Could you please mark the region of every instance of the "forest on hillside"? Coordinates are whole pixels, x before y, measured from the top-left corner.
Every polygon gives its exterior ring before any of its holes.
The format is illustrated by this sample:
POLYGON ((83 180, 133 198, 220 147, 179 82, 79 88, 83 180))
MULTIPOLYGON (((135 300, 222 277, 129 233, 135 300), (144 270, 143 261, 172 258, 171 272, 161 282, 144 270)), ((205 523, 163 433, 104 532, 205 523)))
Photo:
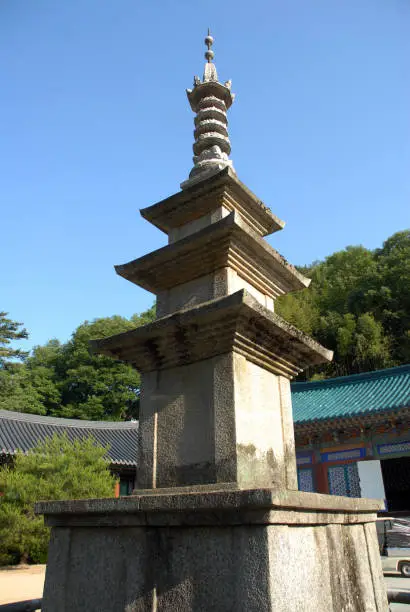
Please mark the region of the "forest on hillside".
POLYGON ((381 248, 372 251, 360 246, 351 246, 307 267, 297 269, 312 279, 310 287, 300 292, 284 296, 277 301, 276 312, 284 318, 316 339, 320 343, 334 351, 333 363, 307 371, 302 375, 303 379, 315 379, 339 376, 385 368, 410 362, 410 229, 394 234, 385 241, 381 248))
MULTIPOLYGON (((309 266, 297 268, 312 280, 310 287, 300 292, 281 297, 276 304, 276 312, 328 348, 334 350, 334 360, 330 364, 310 369, 301 375, 302 379, 319 379, 385 368, 410 362, 410 229, 391 235, 378 250, 369 250, 361 246, 351 246, 309 266)), ((114 420, 138 417, 140 376, 131 366, 100 355, 90 355, 88 348, 89 340, 119 333, 151 321, 155 318, 155 307, 147 311, 128 318, 116 316, 86 321, 74 331, 70 340, 65 344, 53 339, 43 346, 36 346, 30 355, 13 348, 13 341, 21 341, 28 336, 27 331, 4 312, 0 314, 0 409, 93 420, 114 420)))

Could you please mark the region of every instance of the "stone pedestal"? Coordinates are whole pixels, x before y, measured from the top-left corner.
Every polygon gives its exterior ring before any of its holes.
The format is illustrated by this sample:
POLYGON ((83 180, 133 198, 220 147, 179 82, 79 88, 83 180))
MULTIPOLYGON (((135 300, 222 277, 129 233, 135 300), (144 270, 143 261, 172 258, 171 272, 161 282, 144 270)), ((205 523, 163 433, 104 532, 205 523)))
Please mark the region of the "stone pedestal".
POLYGON ((298 492, 276 492, 265 489, 239 490, 227 485, 218 489, 207 486, 142 492, 130 498, 41 503, 38 508, 52 527, 52 534, 42 610, 46 612, 103 612, 229 612, 387 612, 388 608, 375 527, 375 512, 380 505, 370 500, 358 500, 298 492))

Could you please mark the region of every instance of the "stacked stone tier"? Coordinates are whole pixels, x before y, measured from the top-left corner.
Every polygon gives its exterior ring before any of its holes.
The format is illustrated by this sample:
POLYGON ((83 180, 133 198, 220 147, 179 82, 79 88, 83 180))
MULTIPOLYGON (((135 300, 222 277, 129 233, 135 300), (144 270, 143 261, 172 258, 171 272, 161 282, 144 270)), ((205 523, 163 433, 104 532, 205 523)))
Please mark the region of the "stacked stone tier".
POLYGON ((216 102, 212 105, 226 112, 233 103, 234 97, 230 90, 227 86, 223 85, 217 81, 207 81, 198 84, 191 90, 187 91, 188 99, 192 110, 196 113, 202 109, 210 107, 209 101, 205 102, 203 101, 210 99, 216 102))
POLYGON ((207 105, 198 110, 197 115, 194 119, 194 124, 197 129, 204 121, 215 121, 221 123, 225 126, 227 125, 226 110, 225 102, 222 106, 216 98, 211 98, 207 105))
POLYGON ((140 211, 142 216, 151 223, 169 235, 171 243, 190 231, 189 226, 200 219, 206 221, 206 217, 222 208, 228 212, 237 211, 252 230, 261 236, 265 236, 282 229, 285 223, 272 213, 270 209, 251 191, 241 182, 230 168, 226 168, 207 180, 198 183, 193 186, 140 211))
POLYGON ((331 360, 332 353, 274 313, 265 308, 246 291, 242 290, 229 296, 211 301, 202 305, 158 319, 153 323, 104 339, 91 341, 92 350, 133 364, 141 373, 181 366, 233 351, 246 357, 247 360, 267 370, 290 379, 308 367, 331 360))
POLYGON ((203 135, 205 135, 208 133, 214 133, 220 131, 224 137, 228 138, 228 133, 226 128, 227 122, 223 122, 215 119, 204 119, 198 122, 194 134, 196 139, 203 135))
MULTIPOLYGON (((265 241, 253 232, 235 211, 227 216, 184 238, 133 261, 115 268, 118 274, 130 281, 158 295, 163 291, 185 284, 227 268, 235 270, 239 277, 262 294, 274 299, 278 296, 307 287, 311 281, 302 275, 265 241)), ((221 295, 231 293, 227 282, 225 289, 220 286, 221 295)), ((202 300, 198 291, 196 303, 202 300)), ((219 297, 212 293, 209 297, 219 297)))
POLYGON ((231 147, 228 135, 227 127, 226 106, 224 101, 219 99, 214 96, 208 96, 203 98, 198 106, 202 114, 198 117, 197 115, 195 123, 196 127, 194 132, 195 142, 193 148, 195 155, 199 155, 204 151, 217 144, 223 152, 229 155, 231 151, 231 147), (205 118, 211 113, 215 116, 215 109, 219 109, 218 119, 213 118, 205 118))

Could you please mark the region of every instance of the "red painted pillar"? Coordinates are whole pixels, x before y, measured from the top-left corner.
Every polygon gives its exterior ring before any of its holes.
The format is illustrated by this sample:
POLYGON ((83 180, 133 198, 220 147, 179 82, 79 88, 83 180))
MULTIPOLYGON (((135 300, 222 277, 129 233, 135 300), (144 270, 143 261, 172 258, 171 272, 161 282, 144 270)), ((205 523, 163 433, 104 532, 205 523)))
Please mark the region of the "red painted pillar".
POLYGON ((316 490, 318 493, 322 493, 329 494, 329 488, 327 472, 327 465, 323 463, 317 463, 313 466, 314 468, 316 490))

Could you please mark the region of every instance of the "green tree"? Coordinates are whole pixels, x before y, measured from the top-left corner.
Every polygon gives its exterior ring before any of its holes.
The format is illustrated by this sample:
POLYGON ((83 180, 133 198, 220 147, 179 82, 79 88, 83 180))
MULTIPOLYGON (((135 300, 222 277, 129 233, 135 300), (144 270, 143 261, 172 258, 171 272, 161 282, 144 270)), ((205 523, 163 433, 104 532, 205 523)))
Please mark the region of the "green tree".
POLYGON ((315 294, 309 288, 297 294, 287 294, 276 301, 275 307, 275 311, 288 321, 309 335, 313 335, 318 326, 320 317, 320 311, 315 300, 315 294))
POLYGON ((43 517, 34 514, 34 503, 41 500, 76 499, 98 497, 114 497, 115 481, 109 470, 109 465, 105 458, 107 449, 97 445, 91 437, 72 442, 64 435, 47 439, 28 454, 20 452, 15 456, 14 467, 4 466, 0 468, 0 490, 2 494, 0 505, 0 564, 23 562, 46 562, 49 534, 49 529, 44 526, 43 517))
POLYGON ((334 351, 334 358, 331 364, 311 368, 303 374, 303 378, 319 378, 342 375, 387 367, 409 361, 410 356, 407 351, 409 305, 403 285, 410 287, 410 276, 408 263, 410 259, 409 232, 401 232, 389 238, 379 251, 371 251, 361 246, 348 247, 301 271, 312 278, 311 286, 304 291, 282 297, 277 302, 277 312, 282 316, 326 346, 334 351))
POLYGON ((0 369, 6 367, 10 359, 23 359, 26 357, 27 353, 19 349, 15 349, 10 346, 12 342, 16 340, 27 339, 28 335, 26 329, 22 328, 22 324, 12 320, 7 317, 8 312, 0 311, 0 369))
POLYGON ((71 340, 63 347, 62 359, 59 363, 60 370, 58 376, 61 395, 61 406, 50 412, 62 416, 100 420, 116 420, 138 416, 138 412, 140 381, 139 373, 129 364, 96 354, 90 354, 89 347, 89 340, 100 338, 123 332, 135 328, 137 323, 118 316, 109 318, 100 319, 80 325, 74 333, 71 340))
POLYGON ((333 311, 343 314, 349 312, 349 300, 351 293, 359 288, 364 289, 370 287, 376 271, 373 252, 361 246, 348 246, 345 250, 334 253, 318 264, 312 270, 312 288, 321 311, 333 311))
POLYGON ((375 254, 378 276, 377 294, 374 296, 373 307, 377 312, 385 330, 389 333, 391 338, 393 359, 399 363, 410 363, 410 230, 396 233, 386 240, 381 249, 376 250, 375 254))
POLYGON ((156 317, 156 304, 154 303, 152 307, 145 311, 139 314, 133 314, 130 320, 133 325, 133 327, 137 327, 148 324, 154 321, 156 317))
POLYGON ((89 354, 89 340, 117 334, 150 322, 155 319, 155 306, 145 312, 134 315, 129 319, 118 316, 96 319, 90 322, 86 321, 76 329, 67 343, 62 344, 55 340, 49 341, 46 345, 35 347, 23 365, 11 364, 5 372, 0 371, 0 408, 22 412, 30 412, 48 415, 95 420, 115 420, 131 418, 138 418, 140 381, 139 373, 130 365, 101 355, 89 354))
POLYGON ((339 376, 379 369, 391 365, 388 339, 383 332, 381 324, 375 320, 372 314, 367 313, 357 316, 351 313, 342 314, 332 311, 321 317, 318 328, 314 332, 320 342, 334 350, 334 359, 332 363, 314 371, 323 371, 329 376, 339 376))
POLYGON ((0 409, 46 415, 46 408, 42 402, 42 396, 35 388, 32 383, 31 374, 25 366, 21 365, 19 367, 0 369, 0 409))

